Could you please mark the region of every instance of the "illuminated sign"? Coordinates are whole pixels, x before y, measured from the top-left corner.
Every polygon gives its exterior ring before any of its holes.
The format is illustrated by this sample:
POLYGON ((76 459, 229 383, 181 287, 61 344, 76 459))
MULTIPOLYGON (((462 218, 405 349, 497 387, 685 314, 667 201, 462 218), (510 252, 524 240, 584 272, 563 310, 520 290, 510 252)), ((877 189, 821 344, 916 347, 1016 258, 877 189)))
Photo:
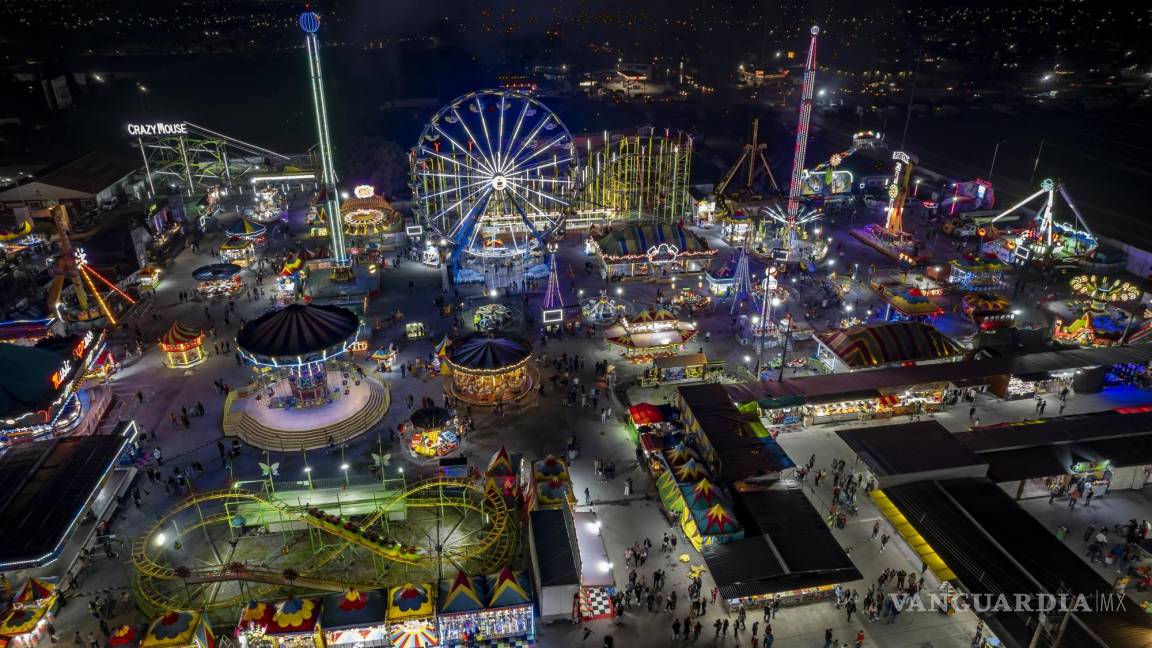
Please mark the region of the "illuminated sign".
POLYGON ((422 226, 418 225, 413 225, 409 226, 406 226, 405 231, 407 236, 412 237, 417 237, 423 235, 423 230, 422 226))
POLYGON ((370 185, 359 185, 353 188, 353 195, 359 199, 365 199, 373 197, 375 194, 374 188, 370 185))
POLYGON ((137 136, 174 135, 187 135, 187 125, 184 123, 164 123, 158 122, 151 124, 127 124, 128 135, 137 136))
POLYGON ((651 247, 647 252, 647 257, 650 263, 669 263, 675 261, 680 252, 677 246, 666 243, 661 243, 651 247))
POLYGON ((905 152, 901 151, 897 151, 893 153, 893 159, 906 164, 910 164, 911 162, 909 155, 905 152))
POLYGON ((65 381, 72 369, 72 364, 71 360, 66 360, 57 371, 50 376, 51 383, 54 389, 58 389, 65 381))
POLYGON ((562 323, 564 320, 564 313, 563 309, 547 309, 542 311, 542 322, 545 324, 551 324, 562 323))

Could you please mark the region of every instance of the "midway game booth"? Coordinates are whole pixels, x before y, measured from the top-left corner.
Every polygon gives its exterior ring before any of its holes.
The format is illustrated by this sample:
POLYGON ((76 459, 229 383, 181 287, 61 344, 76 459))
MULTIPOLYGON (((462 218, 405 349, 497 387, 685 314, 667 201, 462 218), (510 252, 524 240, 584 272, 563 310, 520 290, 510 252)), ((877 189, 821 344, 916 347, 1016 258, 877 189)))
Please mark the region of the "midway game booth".
POLYGON ((400 586, 391 588, 388 593, 387 626, 392 648, 426 648, 439 645, 439 637, 436 624, 432 585, 406 583, 400 586))
POLYGON ((334 593, 323 598, 320 619, 320 625, 324 639, 324 645, 328 648, 373 648, 390 646, 391 642, 387 632, 386 620, 387 602, 383 591, 363 591, 353 587, 342 593, 334 593))
POLYGON ((834 331, 816 335, 818 347, 814 358, 829 371, 836 373, 885 368, 885 367, 933 364, 960 360, 965 350, 934 327, 922 322, 903 321, 857 326, 841 331, 834 331))
POLYGON ((53 622, 60 602, 60 598, 55 581, 50 579, 29 578, 11 600, 0 622, 0 645, 9 646, 16 648, 34 648, 47 632, 47 625, 53 622))
POLYGON ((460 570, 453 579, 444 579, 439 582, 438 623, 440 642, 446 648, 469 648, 476 645, 494 648, 532 646, 535 639, 534 607, 530 596, 531 586, 525 572, 514 572, 505 566, 499 573, 481 577, 472 577, 460 570))
POLYGON ((267 242, 265 226, 253 223, 246 219, 242 218, 225 232, 230 237, 219 247, 219 256, 223 261, 243 266, 248 266, 255 260, 257 248, 264 246, 267 242))
POLYGON ((224 299, 231 297, 239 293, 244 287, 243 279, 240 274, 244 268, 235 263, 216 263, 196 268, 191 275, 197 281, 196 292, 201 298, 209 300, 224 299))
POLYGON ((475 405, 491 405, 515 401, 528 393, 533 387, 528 365, 531 355, 531 344, 524 338, 507 334, 492 336, 482 333, 472 333, 453 340, 446 350, 445 364, 452 377, 452 394, 468 403, 475 405))
POLYGON ((75 430, 82 432, 94 428, 110 401, 106 388, 97 386, 82 390, 86 377, 105 375, 112 370, 114 362, 107 350, 105 329, 89 330, 83 335, 46 337, 32 346, 0 343, 0 425, 0 448, 19 440, 25 440, 49 434, 75 430))
POLYGON ((320 599, 292 597, 273 603, 250 601, 242 612, 238 631, 240 648, 314 648, 324 645, 324 638, 319 625, 320 599))
POLYGON ((685 229, 682 225, 651 224, 634 226, 612 231, 597 241, 597 253, 600 260, 602 277, 608 280, 668 276, 706 271, 717 251, 709 248, 707 242, 696 234, 685 229))
POLYGON ((340 307, 291 304, 246 323, 237 336, 237 351, 257 371, 268 393, 270 406, 297 407, 315 407, 332 402, 328 383, 329 363, 347 351, 359 334, 360 320, 353 312, 340 307), (287 383, 288 394, 276 396, 276 385, 287 383))
POLYGON ((656 358, 677 355, 682 351, 685 344, 695 338, 698 331, 695 323, 682 321, 669 311, 664 309, 649 309, 641 312, 632 318, 622 317, 619 323, 604 330, 604 338, 612 346, 619 347, 630 362, 637 363, 648 362, 656 358))
POLYGON ((203 349, 204 335, 202 329, 194 329, 187 327, 177 320, 159 340, 159 345, 165 356, 164 362, 169 368, 182 369, 193 367, 203 362, 207 358, 203 349))
POLYGON ((202 612, 189 610, 166 611, 150 623, 139 644, 139 648, 215 648, 216 639, 202 612))

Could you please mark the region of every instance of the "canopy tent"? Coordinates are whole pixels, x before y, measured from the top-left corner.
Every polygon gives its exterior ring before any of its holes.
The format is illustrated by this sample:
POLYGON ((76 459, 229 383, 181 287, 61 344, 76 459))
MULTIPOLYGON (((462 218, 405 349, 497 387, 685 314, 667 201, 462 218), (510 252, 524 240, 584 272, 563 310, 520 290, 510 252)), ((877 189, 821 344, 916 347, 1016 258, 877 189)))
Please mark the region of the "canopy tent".
POLYGON ((339 306, 291 304, 264 315, 246 324, 237 335, 237 345, 241 351, 257 359, 293 358, 321 353, 334 349, 340 349, 357 335, 360 327, 360 319, 351 311, 339 306))
POLYGON ((714 255, 716 251, 709 248, 706 241, 694 233, 682 227, 664 223, 634 226, 614 231, 599 239, 598 244, 601 255, 610 262, 647 259, 651 249, 663 245, 674 247, 677 252, 677 257, 694 258, 702 258, 714 255))
POLYGON ((195 345, 202 341, 203 333, 203 329, 194 329, 185 325, 179 321, 175 321, 171 327, 159 339, 159 343, 164 350, 186 348, 191 345, 195 345))
POLYGON ((709 509, 718 504, 726 502, 722 495, 721 491, 708 478, 704 478, 690 486, 681 486, 685 499, 691 509, 696 510, 704 510, 709 509))
POLYGON ((492 608, 507 607, 532 603, 528 591, 531 587, 528 582, 526 572, 513 572, 507 565, 499 573, 486 576, 487 589, 489 593, 488 600, 488 607, 492 608))
POLYGON ((265 226, 253 223, 245 218, 241 218, 224 232, 230 237, 248 239, 254 239, 264 235, 267 232, 265 226))
POLYGON ((698 460, 699 456, 694 450, 688 447, 682 442, 664 450, 664 455, 669 464, 675 467, 682 465, 690 461, 698 460))
POLYGON ((449 348, 447 359, 453 365, 467 369, 488 371, 508 368, 526 361, 531 354, 531 344, 522 338, 510 336, 490 337, 482 333, 472 333, 454 341, 449 348))
POLYGON ((471 577, 461 569, 452 580, 446 579, 441 580, 438 585, 439 591, 438 612, 444 614, 478 611, 485 607, 478 592, 477 585, 478 580, 471 577))
POLYGON ((692 544, 698 549, 702 546, 726 542, 739 539, 744 537, 743 529, 724 505, 717 503, 709 508, 702 510, 689 509, 691 515, 683 516, 681 525, 692 544))
POLYGON ((661 408, 653 404, 645 402, 641 402, 629 408, 629 413, 633 422, 637 425, 648 425, 665 421, 661 408))
POLYGON ((702 463, 694 459, 689 459, 688 461, 679 466, 674 469, 677 481, 682 484, 687 483, 694 483, 702 479, 709 477, 709 473, 702 463))
POLYGON ((501 446, 493 455, 489 462, 485 471, 485 476, 514 476, 514 471, 511 460, 505 447, 501 446))
POLYGON ((305 598, 300 598, 293 596, 279 602, 274 606, 274 610, 264 629, 267 634, 291 634, 312 632, 319 618, 320 607, 317 599, 305 598))
POLYGON ((46 601, 55 595, 57 591, 57 586, 55 582, 51 580, 32 577, 26 580, 16 595, 12 600, 12 604, 19 604, 18 607, 26 607, 39 605, 46 601))
POLYGON ((165 612, 151 622, 140 644, 140 648, 167 648, 189 646, 196 646, 200 648, 212 648, 215 643, 214 637, 201 612, 192 610, 177 610, 165 612))
POLYGON ((434 607, 431 595, 431 586, 427 584, 417 584, 407 583, 389 590, 387 619, 390 623, 410 619, 419 619, 431 617, 434 613, 434 607))
POLYGON ((324 597, 321 604, 320 625, 328 635, 329 643, 341 643, 358 642, 362 640, 359 634, 355 634, 342 641, 340 636, 333 636, 333 631, 381 625, 385 623, 387 606, 383 592, 375 590, 365 591, 352 587, 342 593, 334 593, 324 597))
POLYGON ((35 632, 40 624, 54 609, 58 600, 57 586, 53 581, 36 578, 28 578, 13 598, 11 606, 0 621, 0 637, 17 637, 35 632))
POLYGON ((903 321, 852 327, 846 330, 828 332, 817 336, 818 342, 850 369, 868 368, 898 363, 946 360, 960 357, 963 353, 962 347, 933 327, 923 322, 903 321))
POLYGON ((136 625, 123 625, 114 629, 108 641, 108 645, 113 647, 128 646, 135 646, 139 643, 141 636, 136 625))
POLYGON ((687 508, 687 504, 680 486, 670 471, 665 470, 657 477, 656 481, 659 497, 666 510, 673 515, 679 515, 687 508))
POLYGON ((198 281, 218 281, 228 279, 234 276, 242 271, 242 266, 231 263, 215 263, 196 268, 192 273, 192 277, 198 281))
POLYGON ((912 287, 900 289, 885 288, 880 296, 904 317, 924 317, 943 314, 943 309, 929 299, 920 289, 912 287))

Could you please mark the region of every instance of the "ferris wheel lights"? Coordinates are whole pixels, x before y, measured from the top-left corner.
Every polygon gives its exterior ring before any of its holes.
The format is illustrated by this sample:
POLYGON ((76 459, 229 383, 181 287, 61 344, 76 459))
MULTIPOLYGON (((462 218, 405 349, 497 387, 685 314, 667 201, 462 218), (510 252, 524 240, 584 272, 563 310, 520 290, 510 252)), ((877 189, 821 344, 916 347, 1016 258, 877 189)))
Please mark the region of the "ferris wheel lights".
POLYGON ((617 287, 615 292, 616 292, 617 295, 622 295, 623 293, 624 292, 622 287, 617 287))

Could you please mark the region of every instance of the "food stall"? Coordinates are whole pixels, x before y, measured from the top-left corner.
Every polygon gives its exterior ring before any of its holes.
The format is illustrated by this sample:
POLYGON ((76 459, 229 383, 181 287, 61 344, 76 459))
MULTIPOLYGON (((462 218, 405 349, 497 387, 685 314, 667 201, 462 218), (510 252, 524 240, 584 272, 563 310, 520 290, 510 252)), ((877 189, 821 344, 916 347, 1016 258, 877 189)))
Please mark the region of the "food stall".
POLYGON ((731 246, 745 245, 748 241, 753 229, 753 218, 743 210, 737 210, 730 213, 726 213, 720 216, 719 221, 721 225, 721 236, 726 243, 731 246))
POLYGON ((457 420, 450 410, 433 406, 418 409, 411 413, 408 421, 399 427, 402 438, 407 437, 407 446, 413 457, 436 458, 448 456, 460 447, 460 440, 457 420))
POLYGON ((405 325, 405 334, 408 339, 417 339, 425 337, 427 333, 425 326, 422 322, 410 322, 405 325))
POLYGON ((439 587, 440 594, 438 624, 441 644, 447 648, 462 648, 478 645, 531 645, 535 638, 534 609, 529 595, 530 585, 524 572, 516 573, 506 567, 497 574, 474 578, 460 570, 453 579, 440 580, 439 587))
POLYGON ((186 326, 176 320, 166 333, 159 340, 159 345, 165 356, 164 362, 169 368, 182 369, 193 367, 203 362, 207 358, 203 349, 204 335, 202 329, 194 329, 186 326))
POLYGON ((318 623, 321 603, 316 599, 293 596, 274 604, 252 601, 244 609, 238 629, 241 648, 315 648, 324 646, 324 638, 318 623))
POLYGON ((654 358, 652 367, 648 373, 656 382, 662 383, 684 381, 696 381, 705 379, 708 363, 708 359, 704 353, 692 353, 672 356, 654 358))
POLYGON ((178 610, 165 612, 150 623, 139 648, 215 648, 216 639, 203 613, 192 610, 178 610))
POLYGON ((163 272, 161 268, 157 266, 149 264, 140 270, 137 274, 137 278, 141 286, 150 288, 154 288, 158 286, 163 272))
POLYGON ((54 580, 35 578, 29 578, 20 588, 0 622, 0 639, 5 640, 13 646, 20 648, 33 648, 46 633, 47 625, 53 622, 59 605, 59 594, 54 580))
POLYGON ((621 349, 625 358, 634 363, 648 362, 658 357, 675 355, 683 350, 683 346, 694 338, 698 331, 696 323, 682 321, 669 311, 662 309, 650 309, 642 312, 631 318, 621 318, 620 323, 607 328, 604 332, 604 338, 611 345, 621 349))
POLYGON ((251 265, 255 258, 256 254, 255 244, 252 240, 243 238, 233 237, 224 242, 219 249, 219 255, 222 260, 244 267, 251 265))
POLYGON ((439 645, 439 636, 436 625, 434 603, 430 584, 406 584, 391 588, 388 595, 387 626, 392 648, 427 648, 439 645))
POLYGON ((438 618, 439 636, 444 647, 468 646, 472 643, 481 639, 482 624, 480 618, 485 609, 478 590, 483 581, 478 578, 473 578, 463 571, 458 571, 454 579, 443 579, 439 581, 438 618))
POLYGON ((191 275, 197 281, 196 291, 199 296, 206 300, 223 299, 231 297, 239 293, 244 287, 243 279, 240 275, 242 268, 239 264, 231 263, 216 263, 196 268, 191 275))
POLYGON ((1008 382, 1004 400, 1018 400, 1051 394, 1058 394, 1066 387, 1070 387, 1074 371, 1064 371, 1062 372, 1044 372, 1029 374, 1020 374, 1011 376, 1008 382))
POLYGON ((372 648, 391 645, 386 622, 387 604, 384 591, 364 591, 351 587, 345 592, 331 594, 323 598, 320 622, 326 648, 372 648))

